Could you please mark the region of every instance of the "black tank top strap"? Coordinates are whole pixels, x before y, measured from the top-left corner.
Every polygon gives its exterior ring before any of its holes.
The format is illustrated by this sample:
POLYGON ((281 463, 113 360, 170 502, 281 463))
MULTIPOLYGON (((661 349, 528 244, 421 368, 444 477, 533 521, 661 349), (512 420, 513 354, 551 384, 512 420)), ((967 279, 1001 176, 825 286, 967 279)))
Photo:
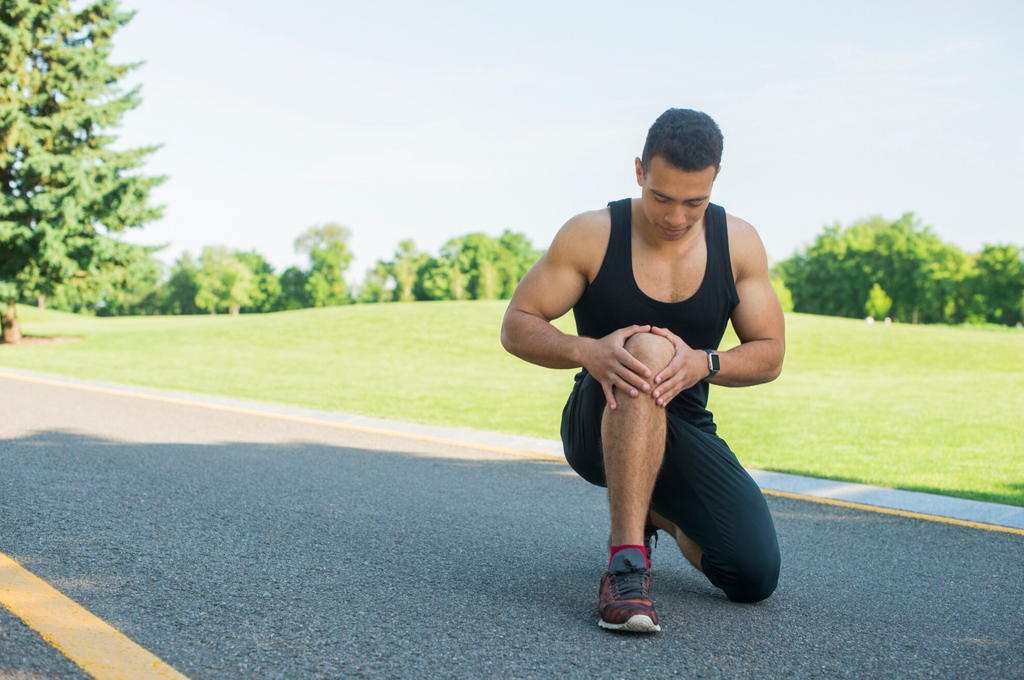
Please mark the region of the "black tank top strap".
POLYGON ((708 260, 708 266, 714 269, 708 273, 713 275, 715 280, 723 283, 731 303, 730 312, 740 301, 736 290, 729 246, 728 229, 726 213, 723 207, 713 204, 709 204, 705 216, 705 227, 708 231, 708 241, 710 248, 708 260))
MULTIPOLYGON (((622 263, 631 251, 629 246, 631 235, 632 207, 632 198, 628 198, 608 203, 611 215, 611 230, 609 240, 609 252, 616 264, 622 263)), ((628 265, 631 270, 632 265, 631 260, 628 265)))

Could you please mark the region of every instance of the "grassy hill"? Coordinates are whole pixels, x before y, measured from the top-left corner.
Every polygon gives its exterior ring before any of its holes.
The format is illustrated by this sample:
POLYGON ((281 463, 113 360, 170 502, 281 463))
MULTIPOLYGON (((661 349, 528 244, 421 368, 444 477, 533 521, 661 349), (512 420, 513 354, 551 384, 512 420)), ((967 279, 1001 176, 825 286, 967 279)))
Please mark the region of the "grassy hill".
MULTIPOLYGON (((28 335, 81 336, 81 342, 30 346, 0 346, 0 365, 91 379, 267 401, 413 421, 500 431, 557 439, 560 414, 575 371, 554 371, 527 364, 503 352, 498 337, 506 302, 439 302, 355 306, 264 315, 96 319, 20 307, 19 316, 28 335)), ((721 432, 745 466, 960 496, 1024 506, 1024 332, 925 326, 866 324, 861 321, 793 314, 787 316, 788 352, 783 376, 768 385, 738 389, 713 387, 710 402, 721 432)), ((571 314, 556 323, 563 331, 574 332, 571 314)), ((722 349, 738 342, 730 332, 722 349)))

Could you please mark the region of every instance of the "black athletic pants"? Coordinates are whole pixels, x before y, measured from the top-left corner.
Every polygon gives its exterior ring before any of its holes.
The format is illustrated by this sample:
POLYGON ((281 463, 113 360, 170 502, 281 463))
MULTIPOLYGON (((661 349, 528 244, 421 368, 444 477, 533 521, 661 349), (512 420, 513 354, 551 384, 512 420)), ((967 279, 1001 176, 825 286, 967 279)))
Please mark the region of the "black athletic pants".
MULTIPOLYGON (((759 488, 721 438, 698 428, 672 412, 668 412, 665 457, 654 488, 651 506, 655 512, 671 521, 703 549, 702 570, 711 583, 724 591, 730 601, 755 602, 767 598, 776 588, 780 566, 780 554, 774 525, 765 500, 759 488)), ((568 463, 581 477, 595 485, 606 486, 601 437, 601 423, 606 401, 601 385, 586 370, 579 372, 562 414, 561 436, 568 463)))

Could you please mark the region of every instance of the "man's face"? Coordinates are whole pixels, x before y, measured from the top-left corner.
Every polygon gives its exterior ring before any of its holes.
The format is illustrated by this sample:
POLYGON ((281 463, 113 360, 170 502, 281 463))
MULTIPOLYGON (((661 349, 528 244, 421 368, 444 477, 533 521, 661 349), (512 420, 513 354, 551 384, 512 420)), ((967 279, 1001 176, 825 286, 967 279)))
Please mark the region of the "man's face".
POLYGON ((640 157, 635 160, 637 180, 642 189, 642 205, 646 217, 655 228, 656 235, 664 240, 673 241, 681 239, 702 217, 708 205, 714 180, 720 168, 712 166, 696 172, 688 172, 672 166, 658 155, 651 159, 648 171, 644 176, 640 157))

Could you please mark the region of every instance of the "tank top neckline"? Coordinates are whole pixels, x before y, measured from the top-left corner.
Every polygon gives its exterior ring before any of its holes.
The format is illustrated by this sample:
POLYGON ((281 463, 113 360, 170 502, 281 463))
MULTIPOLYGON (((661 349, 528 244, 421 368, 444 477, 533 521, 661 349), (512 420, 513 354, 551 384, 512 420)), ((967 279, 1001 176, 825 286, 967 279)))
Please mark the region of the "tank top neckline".
POLYGON ((632 253, 632 199, 629 199, 628 219, 623 230, 626 244, 625 252, 630 286, 637 297, 648 303, 662 308, 677 309, 690 305, 702 296, 710 281, 711 257, 711 241, 709 212, 706 208, 703 218, 705 234, 704 233, 706 251, 705 260, 705 268, 702 280, 697 290, 690 296, 680 301, 668 302, 655 299, 643 292, 636 280, 633 266, 632 253))

